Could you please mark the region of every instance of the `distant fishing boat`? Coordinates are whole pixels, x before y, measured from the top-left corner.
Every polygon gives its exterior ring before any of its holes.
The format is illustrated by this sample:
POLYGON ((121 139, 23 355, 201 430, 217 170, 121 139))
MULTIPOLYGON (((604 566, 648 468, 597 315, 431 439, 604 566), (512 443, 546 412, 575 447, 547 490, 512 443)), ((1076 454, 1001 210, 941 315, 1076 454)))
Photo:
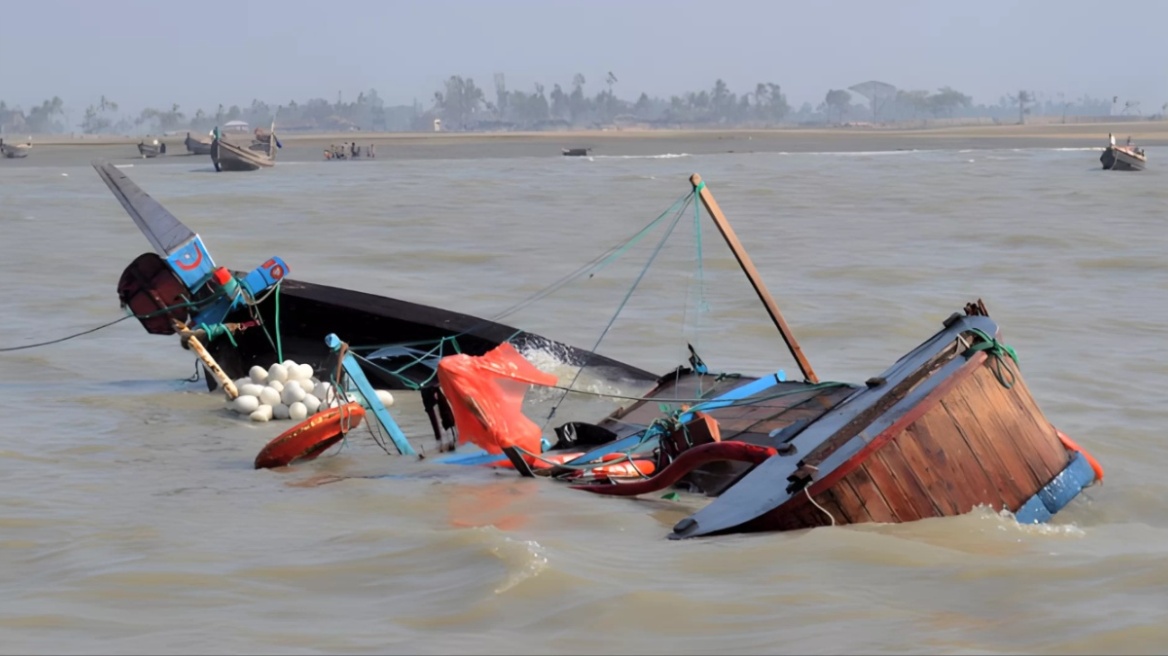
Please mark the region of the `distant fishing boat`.
MULTIPOLYGON (((214 137, 211 144, 210 155, 216 171, 252 171, 262 168, 269 168, 275 166, 275 149, 280 146, 277 136, 275 138, 273 122, 271 132, 267 133, 266 143, 255 139, 247 149, 224 140, 218 128, 215 129, 214 137)), ((257 130, 256 135, 257 139, 263 133, 257 130)))
POLYGON ((151 143, 140 142, 138 145, 139 152, 142 158, 154 158, 160 155, 166 155, 166 144, 155 138, 151 143))
POLYGON ((1121 146, 1116 144, 1114 135, 1109 134, 1109 145, 1100 156, 1100 161, 1104 170, 1130 171, 1141 171, 1145 169, 1147 160, 1144 150, 1131 144, 1131 137, 1127 138, 1127 144, 1121 146))
POLYGON ((197 155, 210 155, 212 144, 212 138, 209 136, 202 136, 194 137, 188 131, 184 143, 189 153, 197 155))
POLYGON ((31 136, 27 144, 6 144, 0 137, 0 153, 4 158, 11 159, 25 158, 31 150, 32 146, 31 136))
POLYGON ((561 153, 565 156, 579 157, 588 155, 592 149, 590 148, 564 148, 561 153))

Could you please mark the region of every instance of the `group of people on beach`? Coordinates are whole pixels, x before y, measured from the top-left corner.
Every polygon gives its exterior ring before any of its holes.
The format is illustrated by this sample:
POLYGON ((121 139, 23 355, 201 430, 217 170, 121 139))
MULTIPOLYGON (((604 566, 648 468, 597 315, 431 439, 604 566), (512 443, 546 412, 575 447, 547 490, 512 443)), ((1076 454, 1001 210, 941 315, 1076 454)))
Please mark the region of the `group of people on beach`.
MULTIPOLYGON (((339 146, 335 144, 330 145, 330 148, 324 151, 324 157, 326 160, 339 159, 355 159, 361 157, 363 149, 354 142, 350 143, 344 143, 339 146)), ((374 144, 370 144, 364 151, 365 158, 375 158, 375 153, 374 144)))

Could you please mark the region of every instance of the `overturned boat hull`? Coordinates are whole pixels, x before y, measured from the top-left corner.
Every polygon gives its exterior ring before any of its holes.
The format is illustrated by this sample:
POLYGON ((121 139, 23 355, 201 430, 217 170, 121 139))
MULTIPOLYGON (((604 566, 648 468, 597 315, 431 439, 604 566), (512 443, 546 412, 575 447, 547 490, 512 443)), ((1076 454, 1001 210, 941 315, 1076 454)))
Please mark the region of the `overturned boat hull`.
MULTIPOLYGON (((387 389, 413 389, 433 382, 439 358, 456 353, 480 355, 507 341, 523 352, 544 350, 567 364, 592 367, 600 375, 616 380, 626 379, 650 381, 657 375, 508 325, 423 304, 298 280, 284 279, 277 293, 255 307, 260 323, 281 334, 281 357, 320 367, 330 356, 324 337, 335 332, 363 356, 362 368, 375 386, 387 389)), ((250 329, 235 335, 234 342, 220 338, 208 344, 208 349, 230 377, 243 377, 253 365, 266 367, 279 359, 276 348, 263 329, 250 329)), ((226 322, 243 322, 254 317, 249 312, 227 317, 226 322)))
POLYGON ((780 453, 752 470, 709 505, 673 527, 672 539, 733 532, 778 531, 869 522, 899 522, 964 514, 979 506, 1014 512, 1022 523, 1044 522, 1102 474, 1096 465, 1045 418, 1027 389, 1007 349, 997 341, 997 326, 986 316, 953 317, 945 329, 805 428, 773 445, 780 453))
MULTIPOLYGON (((676 483, 715 498, 705 507, 676 524, 669 538, 678 539, 738 532, 780 531, 870 522, 894 523, 965 514, 979 506, 1009 511, 1022 523, 1046 522, 1087 486, 1103 479, 1101 466, 1046 420, 1020 376, 1014 351, 1000 341, 1000 330, 979 300, 949 318, 939 332, 863 385, 819 382, 737 238, 697 175, 693 185, 773 318, 805 376, 803 382, 787 382, 779 375, 755 379, 709 374, 695 352, 689 368, 665 377, 644 399, 594 425, 561 426, 556 433, 583 436, 598 446, 554 461, 552 466, 531 467, 550 458, 503 446, 510 465, 528 476, 543 475, 584 484, 575 487, 599 494, 625 496, 653 493, 676 483), (634 466, 621 480, 594 474, 614 462, 634 466)), ((457 385, 450 403, 479 405, 477 399, 458 393, 457 385)))

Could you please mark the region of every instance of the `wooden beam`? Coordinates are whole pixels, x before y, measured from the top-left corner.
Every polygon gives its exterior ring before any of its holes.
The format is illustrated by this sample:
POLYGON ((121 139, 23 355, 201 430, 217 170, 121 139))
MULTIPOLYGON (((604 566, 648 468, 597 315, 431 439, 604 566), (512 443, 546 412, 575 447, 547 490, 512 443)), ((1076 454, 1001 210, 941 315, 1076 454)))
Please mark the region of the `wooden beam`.
POLYGON ((777 304, 764 285, 753 263, 709 190, 702 181, 701 176, 695 173, 691 176, 690 180, 696 192, 730 248, 781 335, 801 371, 806 382, 819 383, 818 379, 779 310, 777 304))
POLYGON ((184 323, 178 320, 172 320, 177 331, 187 344, 197 355, 224 390, 229 399, 234 399, 239 396, 239 392, 231 378, 225 373, 197 338, 184 323))

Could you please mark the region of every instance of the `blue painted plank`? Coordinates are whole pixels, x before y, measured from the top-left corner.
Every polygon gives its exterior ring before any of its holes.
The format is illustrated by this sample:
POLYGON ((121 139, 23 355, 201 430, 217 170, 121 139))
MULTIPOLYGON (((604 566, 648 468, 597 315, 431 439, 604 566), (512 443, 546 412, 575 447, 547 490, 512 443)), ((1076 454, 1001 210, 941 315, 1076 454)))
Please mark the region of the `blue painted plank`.
POLYGON ((1039 524, 1048 522, 1053 516, 1037 494, 1028 500, 1015 514, 1016 521, 1022 524, 1039 524))
MULTIPOLYGON (((363 397, 370 410, 389 435, 400 454, 405 455, 416 455, 416 452, 400 428, 382 403, 360 367, 359 363, 352 354, 346 354, 342 359, 342 365, 349 379, 363 397)), ((329 334, 325 339, 326 345, 334 352, 339 351, 342 341, 334 334, 329 334)), ((341 394, 346 390, 338 390, 341 394)))
POLYGON ((1067 467, 1061 472, 1036 495, 1052 515, 1064 507, 1080 493, 1082 489, 1094 482, 1095 478, 1094 471, 1081 453, 1077 453, 1067 467))

